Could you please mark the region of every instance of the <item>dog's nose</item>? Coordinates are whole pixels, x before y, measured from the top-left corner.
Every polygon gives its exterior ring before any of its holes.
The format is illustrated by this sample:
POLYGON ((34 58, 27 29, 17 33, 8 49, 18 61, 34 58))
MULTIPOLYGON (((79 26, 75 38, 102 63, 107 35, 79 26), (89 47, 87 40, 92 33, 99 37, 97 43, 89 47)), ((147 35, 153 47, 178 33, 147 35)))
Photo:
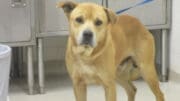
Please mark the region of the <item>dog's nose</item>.
POLYGON ((92 31, 88 30, 87 30, 83 32, 83 36, 86 40, 90 40, 93 36, 93 35, 92 31))

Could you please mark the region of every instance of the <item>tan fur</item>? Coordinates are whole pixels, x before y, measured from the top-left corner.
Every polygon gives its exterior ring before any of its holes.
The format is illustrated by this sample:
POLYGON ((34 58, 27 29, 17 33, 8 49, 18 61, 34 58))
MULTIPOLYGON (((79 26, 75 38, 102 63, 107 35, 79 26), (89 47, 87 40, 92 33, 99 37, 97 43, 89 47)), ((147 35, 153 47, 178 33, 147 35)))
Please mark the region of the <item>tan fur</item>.
POLYGON ((67 69, 73 82, 74 88, 74 92, 76 96, 76 101, 86 101, 86 89, 87 85, 93 83, 103 85, 105 91, 106 101, 116 101, 116 87, 115 85, 116 81, 125 88, 128 96, 128 101, 134 101, 136 90, 135 86, 133 85, 131 81, 137 78, 141 75, 148 84, 152 91, 156 97, 156 101, 164 101, 163 95, 160 89, 154 64, 154 56, 155 52, 154 41, 153 37, 149 31, 135 18, 128 15, 124 15, 118 16, 110 10, 101 6, 91 3, 83 3, 79 4, 71 2, 62 2, 58 3, 57 7, 62 7, 67 15, 70 24, 70 33, 68 41, 67 49, 66 54, 66 61, 67 69), (80 32, 88 27, 93 33, 95 33, 97 45, 94 47, 79 45, 77 43, 77 37, 80 32), (86 21, 82 24, 76 23, 75 19, 80 16, 86 21), (103 24, 99 26, 95 26, 94 22, 97 18, 102 20, 103 24), (123 63, 125 64, 120 65, 127 57, 132 57, 123 63), (134 64, 138 67, 136 69, 133 64, 134 64))

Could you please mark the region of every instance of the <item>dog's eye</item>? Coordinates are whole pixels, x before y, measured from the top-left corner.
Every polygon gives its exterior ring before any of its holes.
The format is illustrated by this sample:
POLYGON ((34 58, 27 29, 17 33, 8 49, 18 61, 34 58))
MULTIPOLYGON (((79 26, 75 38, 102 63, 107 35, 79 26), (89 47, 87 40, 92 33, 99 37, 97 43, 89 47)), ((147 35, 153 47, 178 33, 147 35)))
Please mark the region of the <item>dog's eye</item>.
POLYGON ((100 20, 96 20, 95 25, 98 26, 102 25, 103 22, 100 20))
POLYGON ((84 22, 82 17, 78 17, 74 20, 77 20, 75 21, 82 24, 84 22))

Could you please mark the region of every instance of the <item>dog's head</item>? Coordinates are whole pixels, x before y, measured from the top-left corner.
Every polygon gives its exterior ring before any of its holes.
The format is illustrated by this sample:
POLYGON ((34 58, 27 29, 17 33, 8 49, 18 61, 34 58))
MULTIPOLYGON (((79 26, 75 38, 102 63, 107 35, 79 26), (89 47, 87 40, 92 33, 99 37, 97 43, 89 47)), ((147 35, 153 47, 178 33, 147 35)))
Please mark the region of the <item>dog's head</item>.
POLYGON ((61 2, 57 4, 58 9, 59 8, 63 8, 64 11, 67 16, 68 19, 70 24, 70 32, 75 40, 76 44, 79 45, 87 47, 91 47, 93 48, 97 46, 99 42, 101 42, 105 37, 106 39, 107 28, 110 23, 114 23, 116 19, 116 15, 110 10, 99 5, 92 3, 76 3, 69 1, 67 2, 61 2))

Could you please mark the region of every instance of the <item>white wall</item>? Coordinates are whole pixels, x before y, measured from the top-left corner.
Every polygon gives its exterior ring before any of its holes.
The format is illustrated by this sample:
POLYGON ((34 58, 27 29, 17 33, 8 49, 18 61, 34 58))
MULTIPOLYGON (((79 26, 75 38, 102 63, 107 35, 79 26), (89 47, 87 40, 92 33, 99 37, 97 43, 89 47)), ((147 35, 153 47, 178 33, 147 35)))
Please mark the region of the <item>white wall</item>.
POLYGON ((180 6, 179 8, 180 4, 180 0, 172 0, 173 2, 173 14, 172 18, 173 16, 172 25, 171 37, 170 41, 171 39, 170 48, 170 67, 174 72, 179 73, 180 73, 180 6))

